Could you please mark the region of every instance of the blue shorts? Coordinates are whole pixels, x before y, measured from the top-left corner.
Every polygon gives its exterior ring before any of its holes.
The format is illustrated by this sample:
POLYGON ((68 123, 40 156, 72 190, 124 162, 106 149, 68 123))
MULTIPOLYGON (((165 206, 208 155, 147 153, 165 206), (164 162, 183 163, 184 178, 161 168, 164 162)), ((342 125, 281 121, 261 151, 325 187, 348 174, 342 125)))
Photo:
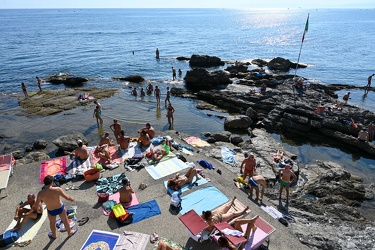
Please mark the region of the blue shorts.
POLYGON ((65 206, 64 208, 64 204, 62 204, 62 206, 60 208, 52 210, 49 210, 47 209, 49 215, 54 216, 60 215, 64 210, 65 206))
POLYGON ((248 182, 252 187, 258 188, 259 186, 259 184, 251 177, 248 182))

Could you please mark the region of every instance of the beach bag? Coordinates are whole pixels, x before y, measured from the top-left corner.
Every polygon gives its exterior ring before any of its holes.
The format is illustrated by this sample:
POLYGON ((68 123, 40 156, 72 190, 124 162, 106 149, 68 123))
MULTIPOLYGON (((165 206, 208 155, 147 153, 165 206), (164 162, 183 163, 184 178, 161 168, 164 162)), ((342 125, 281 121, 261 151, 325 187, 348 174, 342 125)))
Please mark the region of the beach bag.
POLYGON ((59 173, 60 174, 56 174, 54 177, 54 182, 57 186, 61 186, 61 185, 66 183, 67 182, 64 175, 59 173))
POLYGON ((179 192, 174 192, 172 195, 171 200, 170 207, 173 211, 174 210, 180 211, 182 208, 181 204, 181 200, 179 192))
POLYGON ((108 201, 109 197, 109 193, 105 192, 106 193, 97 193, 98 199, 98 203, 102 203, 108 201))
POLYGON ((4 247, 18 240, 19 236, 18 232, 15 230, 9 230, 4 233, 5 234, 0 235, 0 247, 4 247))
MULTIPOLYGON (((129 222, 129 220, 127 220, 130 215, 130 213, 124 208, 122 204, 117 204, 113 206, 112 207, 112 211, 110 215, 113 218, 115 218, 120 222, 125 224, 126 223, 131 224, 129 222)), ((132 219, 131 220, 132 222, 132 219)))
POLYGON ((186 158, 182 155, 180 154, 175 155, 177 156, 177 158, 184 162, 187 162, 186 158))
POLYGON ((92 168, 94 169, 90 169, 84 172, 84 177, 86 181, 92 181, 96 180, 100 178, 100 170, 96 168, 92 168))

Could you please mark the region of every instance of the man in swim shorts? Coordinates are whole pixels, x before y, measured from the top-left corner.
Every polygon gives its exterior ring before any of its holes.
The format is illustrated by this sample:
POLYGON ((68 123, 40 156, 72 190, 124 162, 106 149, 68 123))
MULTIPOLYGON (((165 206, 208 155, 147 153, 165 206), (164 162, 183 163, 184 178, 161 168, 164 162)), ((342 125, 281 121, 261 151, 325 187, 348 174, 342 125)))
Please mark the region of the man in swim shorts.
POLYGON ((89 156, 89 152, 87 146, 83 144, 82 140, 78 139, 77 142, 78 148, 77 148, 72 152, 65 151, 64 153, 75 157, 75 159, 82 161, 86 161, 89 156))
POLYGON ((262 201, 265 189, 267 185, 267 180, 261 175, 257 174, 250 177, 248 182, 250 187, 250 188, 249 194, 252 198, 253 192, 254 187, 256 191, 256 199, 260 200, 261 203, 262 201), (259 197, 259 186, 261 186, 261 190, 260 199, 259 197))
POLYGON ((37 209, 42 200, 46 204, 50 226, 51 232, 48 233, 48 236, 53 239, 56 239, 57 235, 56 234, 56 216, 59 215, 67 231, 69 237, 73 236, 78 230, 78 228, 72 230, 69 224, 66 210, 63 203, 61 201, 60 197, 70 201, 74 201, 74 198, 69 196, 59 187, 54 187, 52 186, 54 178, 50 174, 44 178, 44 188, 38 193, 36 202, 33 207, 34 210, 37 209))
POLYGON ((251 152, 250 154, 246 153, 244 154, 245 158, 242 163, 240 167, 240 171, 241 175, 243 173, 242 177, 245 182, 246 177, 249 176, 249 178, 252 177, 255 171, 256 165, 256 160, 253 154, 251 152), (245 167, 244 172, 242 172, 243 166, 245 167))
POLYGON ((289 164, 286 164, 284 169, 280 169, 278 174, 280 177, 280 184, 279 195, 279 199, 281 199, 282 192, 284 187, 285 187, 286 191, 286 199, 288 203, 289 195, 289 191, 290 185, 296 181, 297 180, 297 176, 291 171, 290 166, 289 164))
POLYGON ((33 207, 36 201, 35 195, 33 194, 29 194, 26 201, 18 206, 17 206, 14 218, 17 222, 17 223, 13 229, 16 230, 20 230, 26 221, 30 218, 35 220, 39 220, 42 216, 43 212, 43 208, 41 204, 38 205, 34 211, 33 207), (26 205, 30 205, 31 209, 25 208, 26 205))
POLYGON ((134 191, 131 186, 130 183, 129 179, 126 177, 122 179, 122 183, 123 187, 122 187, 118 190, 120 195, 120 203, 129 204, 132 200, 132 195, 134 192, 134 191))

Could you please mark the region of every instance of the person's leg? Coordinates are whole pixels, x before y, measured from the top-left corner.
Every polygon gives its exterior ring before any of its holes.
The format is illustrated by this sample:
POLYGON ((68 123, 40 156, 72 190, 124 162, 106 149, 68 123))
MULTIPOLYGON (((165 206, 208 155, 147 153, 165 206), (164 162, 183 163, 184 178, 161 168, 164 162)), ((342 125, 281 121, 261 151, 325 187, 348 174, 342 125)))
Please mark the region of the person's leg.
POLYGON ((255 188, 256 190, 256 198, 259 199, 259 187, 255 188))
POLYGON ((246 178, 249 174, 249 172, 245 169, 243 173, 243 177, 242 175, 243 180, 244 182, 246 178))
POLYGON ((100 120, 101 127, 103 127, 103 118, 102 120, 101 116, 99 116, 99 120, 100 120))
POLYGON ((230 213, 226 213, 222 214, 222 222, 227 222, 231 220, 231 219, 239 216, 243 214, 247 211, 249 207, 248 206, 244 208, 244 210, 237 212, 230 213))
POLYGON ((197 172, 195 168, 190 168, 186 176, 187 178, 188 176, 188 183, 192 183, 194 178, 195 177, 196 177, 196 181, 200 179, 197 172))
POLYGON ((67 215, 66 209, 64 207, 64 210, 59 215, 61 219, 61 220, 63 223, 68 234, 68 236, 70 236, 74 233, 75 233, 76 228, 75 230, 71 230, 67 215))
POLYGON ((283 187, 282 183, 280 183, 279 194, 279 199, 281 199, 284 186, 283 187))
POLYGON ((217 213, 221 213, 223 214, 227 213, 230 208, 233 204, 235 199, 236 199, 236 197, 235 195, 231 202, 228 202, 222 206, 214 210, 216 214, 217 213))
POLYGON ((49 213, 48 215, 49 221, 50 223, 51 237, 56 238, 57 238, 56 231, 56 216, 51 216, 49 213))
POLYGON ((249 194, 251 198, 253 195, 253 190, 254 188, 250 183, 249 187, 250 185, 249 194))
POLYGON ((286 199, 288 202, 289 198, 289 187, 284 188, 286 189, 286 199))
POLYGON ((253 232, 255 231, 257 227, 256 228, 255 222, 259 217, 259 215, 257 215, 252 218, 253 219, 237 219, 234 223, 234 229, 238 230, 239 231, 243 232, 242 229, 241 225, 246 224, 247 224, 246 232, 245 233, 245 237, 246 235, 249 239, 250 233, 250 231, 253 230, 253 232))

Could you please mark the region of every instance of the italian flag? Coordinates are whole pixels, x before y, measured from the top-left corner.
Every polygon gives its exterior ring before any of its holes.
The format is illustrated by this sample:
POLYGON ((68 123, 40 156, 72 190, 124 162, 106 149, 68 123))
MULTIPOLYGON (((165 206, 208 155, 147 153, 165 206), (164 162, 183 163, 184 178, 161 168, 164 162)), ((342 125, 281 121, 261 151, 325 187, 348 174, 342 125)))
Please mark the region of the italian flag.
POLYGON ((302 42, 304 42, 305 35, 308 31, 309 21, 309 13, 307 19, 305 26, 305 28, 302 38, 302 42))

